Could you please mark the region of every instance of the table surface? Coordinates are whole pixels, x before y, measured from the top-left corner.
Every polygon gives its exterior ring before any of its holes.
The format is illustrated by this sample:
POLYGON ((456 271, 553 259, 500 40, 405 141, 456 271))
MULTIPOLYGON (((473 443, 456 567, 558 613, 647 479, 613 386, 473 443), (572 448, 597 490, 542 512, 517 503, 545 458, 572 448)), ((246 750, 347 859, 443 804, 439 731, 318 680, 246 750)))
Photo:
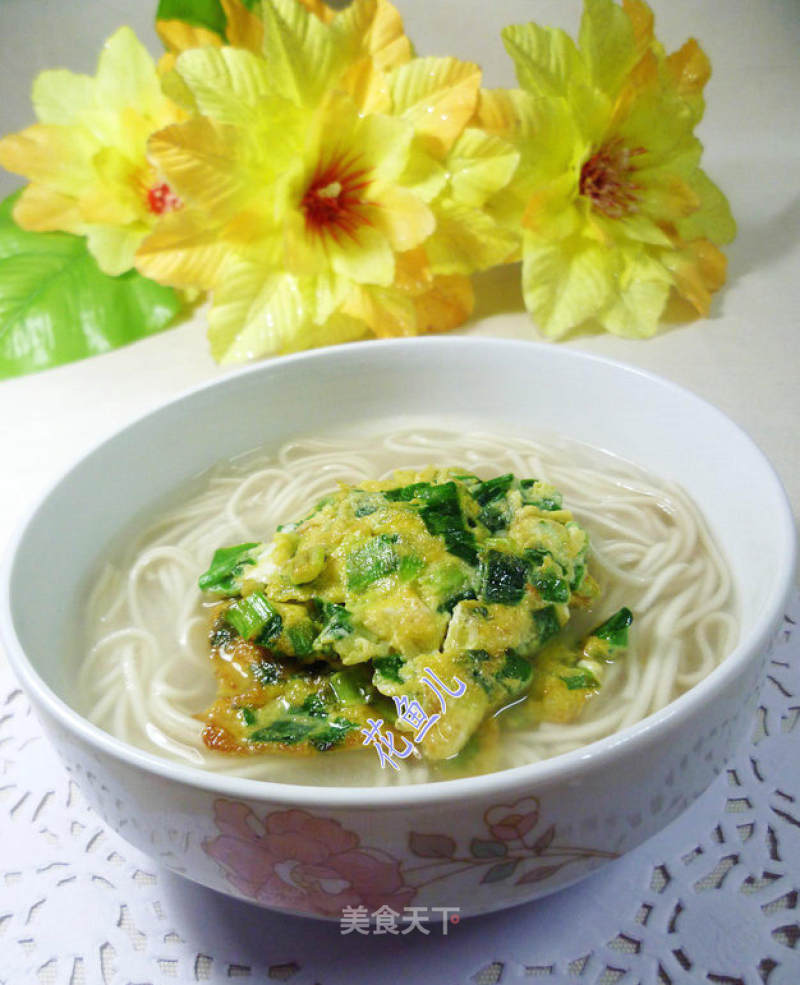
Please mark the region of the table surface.
MULTIPOLYGON (((598 335, 584 336, 563 344, 624 361, 672 379, 717 405, 752 436, 771 460, 786 486, 796 516, 800 516, 800 458, 796 424, 800 417, 800 289, 800 120, 797 96, 800 89, 800 8, 796 0, 653 0, 658 34, 670 50, 695 34, 711 57, 714 73, 708 87, 706 117, 698 131, 707 149, 703 165, 728 195, 739 226, 739 237, 728 249, 729 279, 707 320, 669 327, 652 340, 636 341, 598 335)), ((65 786, 55 762, 45 768, 51 828, 67 831, 60 845, 71 866, 97 831, 103 872, 82 868, 73 881, 94 900, 100 923, 72 920, 69 942, 59 921, 36 924, 35 946, 24 942, 36 917, 35 864, 16 873, 8 838, 0 841, 0 953, 21 955, 8 982, 107 982, 229 979, 247 964, 258 981, 271 976, 301 982, 371 981, 367 956, 381 953, 382 940, 362 944, 324 933, 326 962, 353 963, 351 976, 324 972, 324 962, 302 959, 319 935, 303 922, 265 916, 204 892, 198 898, 179 879, 160 872, 156 878, 174 906, 168 921, 160 920, 145 861, 100 824, 65 786), (129 896, 106 911, 90 889, 113 880, 106 870, 116 864, 126 886, 142 905, 136 921, 150 921, 147 935, 132 920, 129 896), (264 919, 279 938, 286 932, 294 948, 278 947, 274 961, 257 952, 264 919), (27 916, 15 901, 16 879, 33 880, 27 916), (171 964, 180 940, 195 948, 191 975, 182 978, 188 957, 171 964), (58 960, 51 969, 39 946, 49 941, 58 960), (217 942, 227 964, 202 943, 205 935, 217 942), (105 940, 102 978, 95 965, 105 940)), ((558 908, 536 905, 470 924, 425 966, 426 942, 413 942, 413 981, 515 981, 545 958, 567 979, 599 984, 658 981, 657 961, 645 967, 627 942, 597 944, 581 966, 579 951, 554 932, 551 912, 585 920, 589 900, 613 914, 622 914, 616 896, 635 874, 639 882, 663 860, 701 843, 721 888, 736 883, 754 913, 780 914, 772 902, 796 875, 768 854, 770 824, 800 791, 799 770, 786 754, 797 709, 788 701, 772 740, 784 779, 754 804, 752 821, 758 832, 761 855, 737 842, 726 854, 710 848, 717 813, 732 831, 722 779, 694 811, 617 866, 559 897, 558 908), (727 870, 743 864, 742 878, 726 880, 727 870), (780 868, 780 885, 765 874, 780 868), (527 934, 533 924, 550 929, 527 934)), ((0 542, 2 546, 33 498, 79 454, 103 436, 186 388, 223 374, 208 355, 202 311, 175 329, 113 353, 0 385, 0 542)), ((57 0, 1 0, 0 22, 3 49, 0 133, 20 129, 33 121, 29 98, 31 79, 44 67, 92 72, 101 43, 121 23, 130 23, 155 53, 160 49, 151 24, 156 0, 84 0, 76 5, 57 0)), ((455 53, 482 63, 488 86, 514 83, 498 36, 501 25, 531 19, 575 31, 581 7, 577 0, 462 0, 458 3, 426 0, 396 0, 420 53, 455 53)), ((711 981, 767 982, 755 959, 777 962, 769 985, 800 981, 800 949, 789 946, 797 921, 792 911, 765 932, 763 920, 737 941, 733 953, 748 954, 746 969, 731 958, 696 959, 704 974, 682 971, 679 957, 662 947, 666 982, 705 980, 705 973, 732 976, 711 981)), ((537 339, 533 325, 522 313, 516 267, 478 276, 478 307, 467 333, 537 339)), ((692 909, 717 926, 706 902, 720 893, 700 894, 691 878, 709 865, 676 862, 681 877, 670 892, 693 886, 692 909)), ((40 827, 33 798, 17 809, 13 796, 4 807, 12 825, 40 827)), ((783 825, 798 857, 796 803, 783 825)), ((0 196, 19 186, 16 177, 2 173, 0 196)), ((66 876, 58 898, 68 906, 74 885, 66 876)), ((597 914, 590 927, 605 934, 606 924, 597 914)), ((0 767, 0 795, 10 765, 0 767)), ((746 907, 735 913, 747 931, 746 907)), ((0 686, 0 726, 5 720, 0 686)), ((788 663, 798 664, 797 644, 788 663)), ((37 745, 33 723, 28 740, 37 745)))

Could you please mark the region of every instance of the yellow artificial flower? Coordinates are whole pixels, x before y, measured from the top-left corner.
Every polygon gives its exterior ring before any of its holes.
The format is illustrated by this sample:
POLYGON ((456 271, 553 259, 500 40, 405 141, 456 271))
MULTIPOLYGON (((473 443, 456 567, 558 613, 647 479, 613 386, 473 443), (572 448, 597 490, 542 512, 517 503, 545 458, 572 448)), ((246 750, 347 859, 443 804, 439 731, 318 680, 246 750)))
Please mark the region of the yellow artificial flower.
MULTIPOLYGON (((388 105, 388 93, 384 74, 392 68, 410 61, 413 47, 405 34, 401 16, 388 0, 376 0, 367 6, 353 26, 357 46, 352 50, 348 70, 336 81, 339 86, 349 91, 361 108, 373 111, 384 110, 388 105)), ((223 39, 212 31, 177 20, 159 20, 155 23, 157 31, 168 50, 158 65, 164 91, 188 110, 197 111, 197 105, 190 89, 174 69, 177 56, 184 51, 209 45, 220 48, 226 45, 223 39)), ((225 32, 227 45, 260 54, 265 44, 263 20, 240 0, 219 0, 226 19, 225 32)), ((284 41, 298 28, 296 18, 282 16, 287 10, 291 16, 291 5, 269 17, 272 31, 284 41)), ((325 25, 331 24, 337 12, 321 0, 294 0, 325 25)), ((302 43, 303 37, 293 36, 302 43)))
POLYGON ((519 156, 504 140, 465 128, 475 111, 480 83, 479 68, 452 58, 413 59, 397 13, 386 0, 357 0, 343 12, 323 15, 296 0, 268 0, 262 6, 263 52, 244 47, 210 46, 180 53, 173 68, 196 115, 186 122, 165 128, 150 139, 149 155, 185 203, 185 209, 163 217, 137 254, 137 269, 166 284, 213 289, 208 332, 214 357, 227 362, 365 336, 411 334, 459 325, 472 309, 472 292, 466 274, 504 259, 515 246, 515 236, 483 216, 482 204, 509 180, 519 156))
POLYGON ((105 273, 117 276, 132 267, 136 250, 159 216, 181 207, 179 198, 145 156, 148 137, 156 130, 186 117, 184 111, 163 95, 154 62, 129 27, 122 27, 106 42, 94 77, 58 70, 41 72, 33 84, 33 103, 39 123, 0 140, 0 164, 30 179, 12 213, 16 222, 25 229, 35 231, 60 230, 87 236, 88 247, 105 273))
MULTIPOLYGON (((175 56, 183 51, 208 45, 221 47, 226 43, 233 47, 243 47, 257 53, 261 51, 263 40, 263 24, 258 14, 241 0, 219 0, 225 20, 224 40, 212 30, 194 25, 179 19, 157 18, 156 30, 170 55, 175 56)), ((385 48, 390 41, 397 41, 399 46, 406 50, 406 61, 410 55, 410 46, 402 31, 402 23, 398 33, 396 28, 399 17, 388 4, 382 4, 385 13, 376 21, 377 30, 371 42, 385 48), (388 38, 390 32, 394 37, 388 38)), ((335 10, 321 0, 297 0, 326 25, 335 17, 335 10)), ((167 63, 171 68, 174 64, 174 57, 167 63)))
POLYGON ((726 199, 700 168, 702 146, 692 131, 703 114, 702 91, 711 71, 708 60, 694 39, 668 57, 654 36, 652 12, 642 0, 586 0, 578 46, 562 31, 530 24, 505 28, 502 37, 514 61, 521 90, 483 92, 475 121, 487 131, 514 140, 522 158, 513 183, 487 203, 487 211, 497 220, 522 229, 523 289, 526 304, 544 333, 556 338, 592 319, 619 336, 644 337, 654 334, 672 289, 705 315, 709 309, 711 293, 725 281, 725 258, 716 245, 730 241, 736 232, 726 199))
MULTIPOLYGON (((183 51, 209 45, 221 48, 224 42, 221 37, 213 31, 178 19, 156 18, 156 31, 167 49, 167 53, 162 60, 159 67, 163 74, 174 66, 175 58, 183 51)), ((228 44, 237 47, 244 47, 254 51, 259 50, 262 42, 263 32, 260 20, 241 0, 219 0, 226 20, 225 33, 228 44)))
POLYGON ((484 203, 508 184, 517 166, 520 156, 509 142, 467 126, 476 108, 481 75, 476 66, 451 59, 417 58, 390 76, 391 109, 414 124, 413 162, 405 174, 435 214, 436 228, 421 247, 397 257, 395 281, 389 289, 367 284, 353 287, 342 309, 366 324, 374 335, 382 337, 450 330, 462 324, 475 306, 470 274, 513 258, 517 248, 517 235, 485 214, 484 203))

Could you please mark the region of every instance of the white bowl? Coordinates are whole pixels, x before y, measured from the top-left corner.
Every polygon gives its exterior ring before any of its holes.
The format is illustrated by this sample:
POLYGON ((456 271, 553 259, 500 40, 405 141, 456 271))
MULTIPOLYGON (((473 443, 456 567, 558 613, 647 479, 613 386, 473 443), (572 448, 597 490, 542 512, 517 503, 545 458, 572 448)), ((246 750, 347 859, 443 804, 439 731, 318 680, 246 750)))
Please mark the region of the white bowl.
POLYGON ((311 352, 255 366, 199 388, 156 410, 109 438, 75 464, 40 501, 14 541, 2 573, 0 628, 11 662, 71 774, 103 818, 129 841, 192 880, 272 908, 308 915, 340 917, 343 906, 460 907, 462 917, 508 906, 557 890, 638 844, 666 825, 708 786, 749 724, 764 666, 793 581, 796 534, 786 496, 772 468, 752 441, 718 410, 673 384, 623 365, 552 346, 474 338, 430 338, 410 341, 371 342, 311 352), (71 684, 82 655, 80 619, 88 576, 116 534, 171 490, 217 461, 261 445, 277 446, 292 436, 402 413, 428 413, 539 431, 556 431, 631 459, 660 476, 678 481, 700 506, 733 571, 741 612, 740 642, 719 668, 689 692, 636 726, 551 760, 473 778, 389 788, 318 788, 212 775, 141 751, 95 727, 75 710, 71 684), (513 840, 512 829, 525 832, 525 843, 513 840))

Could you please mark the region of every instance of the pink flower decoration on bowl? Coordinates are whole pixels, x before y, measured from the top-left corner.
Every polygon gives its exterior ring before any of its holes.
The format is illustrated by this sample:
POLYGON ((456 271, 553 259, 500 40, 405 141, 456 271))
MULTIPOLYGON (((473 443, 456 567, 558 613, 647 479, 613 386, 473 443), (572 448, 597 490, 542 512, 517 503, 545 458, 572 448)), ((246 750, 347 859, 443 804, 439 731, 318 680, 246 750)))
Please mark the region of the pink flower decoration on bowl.
POLYGON ((494 805, 485 812, 484 819, 493 836, 501 841, 511 841, 523 838, 539 821, 539 802, 537 798, 526 798, 509 805, 494 805))
POLYGON ((366 906, 371 912, 385 904, 400 912, 413 898, 418 890, 405 884, 399 863, 385 852, 360 845, 359 835, 343 828, 338 821, 314 816, 305 811, 296 809, 268 813, 261 823, 252 810, 242 803, 221 799, 215 802, 215 821, 220 834, 203 845, 205 852, 222 866, 230 883, 249 897, 265 905, 308 912, 329 917, 340 917, 343 907, 366 906))

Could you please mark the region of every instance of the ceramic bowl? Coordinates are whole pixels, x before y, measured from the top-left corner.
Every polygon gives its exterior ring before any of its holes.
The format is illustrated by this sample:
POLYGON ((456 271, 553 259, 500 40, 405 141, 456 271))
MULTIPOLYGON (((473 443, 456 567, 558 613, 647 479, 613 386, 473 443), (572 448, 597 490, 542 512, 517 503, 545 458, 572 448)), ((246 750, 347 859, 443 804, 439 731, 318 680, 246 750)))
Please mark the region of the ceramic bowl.
POLYGON ((432 338, 409 341, 370 342, 301 354, 240 371, 181 396, 116 433, 78 461, 40 501, 12 544, 3 571, 0 628, 11 662, 68 770, 101 816, 127 840, 191 880, 270 908, 339 920, 346 906, 371 914, 380 909, 460 907, 460 916, 489 912, 553 892, 628 851, 665 826, 707 787, 751 722, 763 669, 793 580, 795 531, 784 491, 773 470, 753 442, 718 410, 669 382, 623 365, 553 346, 475 338, 432 338), (670 705, 630 729, 551 760, 482 776, 406 787, 318 788, 212 775, 141 751, 96 728, 75 710, 72 683, 81 655, 80 619, 88 576, 117 533, 171 490, 217 461, 260 445, 277 446, 290 437, 405 412, 460 417, 496 427, 552 431, 610 450, 683 485, 701 508, 733 571, 741 614, 740 643, 711 675, 670 705))

